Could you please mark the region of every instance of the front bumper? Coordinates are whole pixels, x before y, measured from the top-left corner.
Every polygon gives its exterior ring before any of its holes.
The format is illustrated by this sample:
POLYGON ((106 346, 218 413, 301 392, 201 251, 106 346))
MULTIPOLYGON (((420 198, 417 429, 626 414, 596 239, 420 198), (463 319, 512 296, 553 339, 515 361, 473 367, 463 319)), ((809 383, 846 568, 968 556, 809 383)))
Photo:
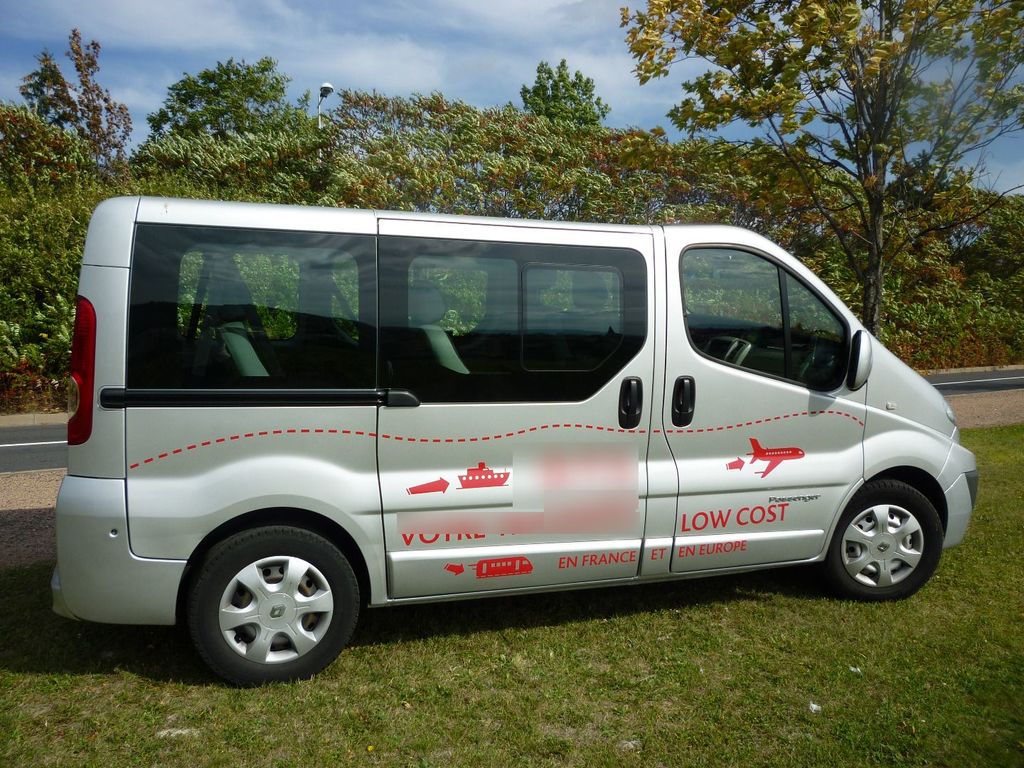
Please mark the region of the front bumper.
POLYGON ((948 548, 958 545, 963 539, 966 533, 976 501, 978 484, 978 473, 976 469, 961 473, 946 492, 947 518, 945 535, 943 547, 948 548))

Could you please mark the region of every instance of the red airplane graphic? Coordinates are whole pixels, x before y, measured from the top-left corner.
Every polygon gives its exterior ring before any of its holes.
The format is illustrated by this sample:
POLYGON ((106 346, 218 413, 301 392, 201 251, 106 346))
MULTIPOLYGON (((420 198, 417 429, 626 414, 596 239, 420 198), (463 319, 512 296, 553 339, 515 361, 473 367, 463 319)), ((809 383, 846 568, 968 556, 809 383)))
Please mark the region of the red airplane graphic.
POLYGON ((797 447, 765 448, 754 438, 749 438, 752 449, 747 455, 752 456, 751 464, 757 461, 767 461, 767 466, 762 472, 754 472, 764 478, 784 461, 804 458, 805 454, 803 450, 797 447))

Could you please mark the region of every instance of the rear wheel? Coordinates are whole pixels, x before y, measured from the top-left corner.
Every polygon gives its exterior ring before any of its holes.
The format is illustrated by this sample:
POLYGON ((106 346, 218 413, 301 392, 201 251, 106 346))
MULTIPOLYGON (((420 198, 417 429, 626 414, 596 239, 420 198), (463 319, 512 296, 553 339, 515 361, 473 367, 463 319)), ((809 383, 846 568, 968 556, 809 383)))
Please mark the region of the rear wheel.
POLYGON ((328 540, 308 530, 282 526, 249 529, 213 546, 193 582, 189 597, 188 618, 191 635, 199 653, 216 674, 241 686, 308 678, 327 666, 350 640, 358 618, 360 600, 357 580, 345 556, 328 540))
POLYGON ((887 600, 904 598, 916 592, 934 572, 940 559, 943 535, 941 521, 934 507, 926 497, 915 489, 901 482, 892 480, 875 480, 864 485, 855 495, 841 517, 830 545, 825 567, 830 582, 841 595, 868 600, 887 600))

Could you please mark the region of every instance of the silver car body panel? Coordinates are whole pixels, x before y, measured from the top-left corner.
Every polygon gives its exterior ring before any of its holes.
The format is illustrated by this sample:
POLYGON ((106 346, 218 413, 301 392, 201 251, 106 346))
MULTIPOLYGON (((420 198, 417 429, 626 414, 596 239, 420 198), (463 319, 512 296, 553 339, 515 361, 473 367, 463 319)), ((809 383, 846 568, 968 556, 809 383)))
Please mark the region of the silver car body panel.
POLYGON ((806 267, 765 239, 739 228, 710 226, 631 227, 126 197, 101 203, 90 224, 79 289, 97 310, 96 408, 91 439, 69 449, 69 471, 58 500, 58 565, 53 584, 56 611, 94 621, 172 624, 186 565, 220 527, 272 509, 276 520, 314 516, 345 532, 364 561, 370 605, 434 601, 729 573, 823 559, 839 514, 862 483, 883 472, 906 467, 925 472, 939 485, 947 501, 947 547, 962 540, 973 507, 966 474, 975 470, 974 456, 959 446, 942 397, 874 340, 872 369, 866 387, 821 392, 712 359, 688 342, 680 277, 680 255, 689 248, 714 246, 741 249, 782 267, 829 304, 851 335, 864 326, 806 267), (638 352, 592 395, 580 402, 422 404, 414 408, 377 404, 234 407, 100 407, 101 390, 124 387, 130 272, 135 225, 142 222, 391 237, 411 236, 489 242, 626 248, 641 254, 647 268, 647 334, 638 352), (538 516, 537 480, 552 463, 593 484, 587 504, 606 493, 608 518, 591 530, 538 516), (629 376, 641 381, 644 406, 639 426, 623 430, 617 423, 620 383, 629 376), (672 392, 678 377, 696 380, 696 410, 689 425, 673 425, 672 392), (595 463, 608 470, 598 477, 585 471, 595 463))
POLYGON ((151 559, 137 557, 131 550, 123 480, 80 477, 68 475, 62 481, 57 503, 57 534, 58 574, 53 581, 55 605, 61 605, 64 614, 80 619, 107 623, 168 625, 175 623, 178 588, 186 564, 185 560, 151 559))
MULTIPOLYGON (((645 393, 653 391, 654 335, 649 332, 642 349, 593 396, 580 403, 555 402, 426 404, 416 408, 381 408, 377 452, 391 598, 400 598, 459 592, 488 591, 503 583, 509 587, 553 585, 582 580, 637 577, 643 535, 647 492, 644 464, 649 436, 650 408, 636 429, 622 430, 616 420, 621 379, 633 376, 643 381, 645 393), (608 453, 610 465, 618 456, 629 463, 628 504, 609 513, 616 518, 599 531, 558 524, 541 502, 526 498, 533 465, 548 466, 553 460, 571 464, 573 452, 608 453), (473 487, 468 473, 481 464, 508 475, 500 487, 473 487), (416 493, 417 486, 443 478, 452 485, 440 492, 416 493)), ((641 253, 649 266, 653 261, 653 235, 648 228, 628 232, 522 228, 509 222, 487 226, 411 217, 380 219, 381 236, 419 236, 428 238, 624 248, 641 253)), ((647 328, 655 328, 655 301, 647 301, 647 328)), ((654 269, 647 268, 647 296, 654 297, 654 269)))
POLYGON ((724 567, 819 558, 824 556, 830 528, 845 500, 862 477, 862 448, 865 414, 863 391, 851 392, 843 386, 833 392, 817 393, 800 385, 720 363, 688 345, 679 269, 683 254, 694 248, 729 248, 781 265, 819 291, 852 329, 860 328, 855 318, 804 266, 764 238, 729 226, 666 228, 667 262, 670 274, 667 284, 667 336, 678 340, 668 352, 666 394, 677 376, 690 376, 696 381, 696 408, 693 421, 683 427, 672 426, 670 398, 665 398, 662 415, 663 432, 676 466, 679 485, 671 570, 679 573, 724 567), (754 445, 781 452, 777 465, 758 458, 754 445), (711 398, 727 407, 700 407, 711 398))

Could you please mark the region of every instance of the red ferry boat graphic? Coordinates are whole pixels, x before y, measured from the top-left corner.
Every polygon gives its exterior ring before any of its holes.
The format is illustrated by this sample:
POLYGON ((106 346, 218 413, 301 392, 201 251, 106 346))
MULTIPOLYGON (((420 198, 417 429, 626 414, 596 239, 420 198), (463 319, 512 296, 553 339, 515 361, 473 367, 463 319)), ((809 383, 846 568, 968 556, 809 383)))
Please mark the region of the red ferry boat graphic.
POLYGON ((475 571, 477 579, 508 576, 525 575, 532 573, 533 569, 532 563, 526 556, 515 556, 509 557, 488 559, 479 561, 471 566, 475 571))
POLYGON ((458 475, 461 489, 467 489, 505 486, 511 473, 507 471, 503 472, 495 472, 487 466, 482 460, 476 467, 467 468, 466 473, 458 475))

